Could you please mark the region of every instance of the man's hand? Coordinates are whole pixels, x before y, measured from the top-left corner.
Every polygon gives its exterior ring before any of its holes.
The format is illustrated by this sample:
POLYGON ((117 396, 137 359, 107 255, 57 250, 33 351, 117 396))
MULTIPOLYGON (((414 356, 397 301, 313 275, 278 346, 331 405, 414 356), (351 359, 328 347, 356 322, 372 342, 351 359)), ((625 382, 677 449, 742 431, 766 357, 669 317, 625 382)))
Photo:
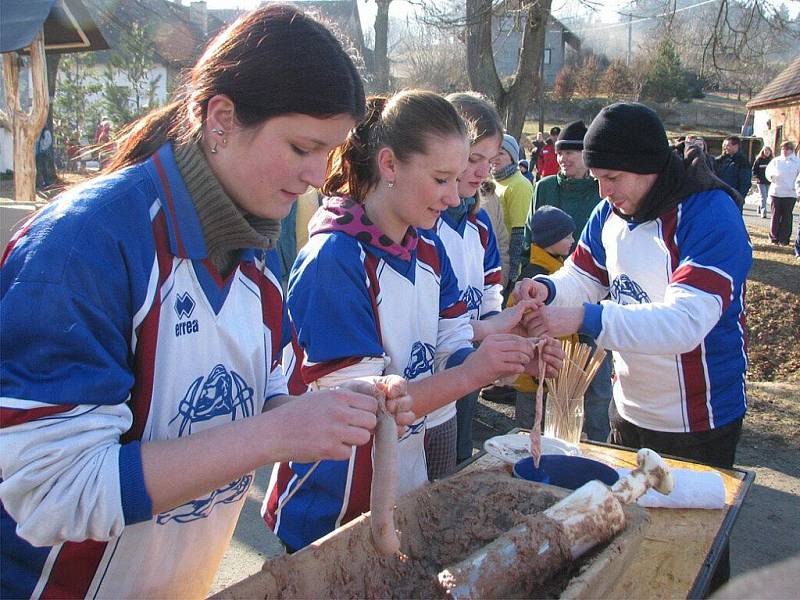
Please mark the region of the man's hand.
POLYGON ((532 300, 538 305, 543 305, 546 301, 549 294, 549 289, 545 284, 528 278, 524 278, 517 282, 512 292, 511 297, 516 305, 524 300, 532 300))
POLYGON ((561 307, 544 306, 525 315, 525 325, 528 335, 539 336, 563 337, 578 332, 583 322, 584 312, 584 307, 561 307))
POLYGON ((534 310, 541 305, 533 300, 523 300, 497 314, 486 319, 472 322, 473 330, 474 334, 473 341, 480 342, 489 335, 504 333, 510 333, 524 337, 527 336, 527 329, 525 325, 526 312, 534 310))

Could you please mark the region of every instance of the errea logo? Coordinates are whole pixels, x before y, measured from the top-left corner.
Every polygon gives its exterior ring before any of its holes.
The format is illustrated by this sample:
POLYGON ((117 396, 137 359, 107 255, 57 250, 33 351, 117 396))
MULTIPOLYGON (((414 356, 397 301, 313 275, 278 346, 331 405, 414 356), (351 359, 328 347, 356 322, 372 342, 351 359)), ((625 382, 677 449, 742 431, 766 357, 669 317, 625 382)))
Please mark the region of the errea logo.
POLYGON ((188 292, 181 294, 177 294, 174 308, 179 318, 190 318, 195 307, 195 301, 188 292))
MULTIPOLYGON (((196 303, 189 293, 187 292, 181 294, 177 294, 174 309, 179 319, 189 319, 195 309, 196 303)), ((175 326, 175 336, 177 337, 188 334, 199 332, 199 324, 197 320, 178 321, 175 326)))

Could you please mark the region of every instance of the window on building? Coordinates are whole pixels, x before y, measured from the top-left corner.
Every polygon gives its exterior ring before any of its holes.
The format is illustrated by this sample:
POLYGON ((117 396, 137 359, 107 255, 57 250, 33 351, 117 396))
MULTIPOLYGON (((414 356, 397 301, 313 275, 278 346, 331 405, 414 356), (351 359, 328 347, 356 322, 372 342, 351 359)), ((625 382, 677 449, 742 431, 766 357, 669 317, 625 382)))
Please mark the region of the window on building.
POLYGON ((551 64, 551 49, 549 48, 545 48, 544 50, 544 54, 543 61, 545 65, 547 65, 551 64))

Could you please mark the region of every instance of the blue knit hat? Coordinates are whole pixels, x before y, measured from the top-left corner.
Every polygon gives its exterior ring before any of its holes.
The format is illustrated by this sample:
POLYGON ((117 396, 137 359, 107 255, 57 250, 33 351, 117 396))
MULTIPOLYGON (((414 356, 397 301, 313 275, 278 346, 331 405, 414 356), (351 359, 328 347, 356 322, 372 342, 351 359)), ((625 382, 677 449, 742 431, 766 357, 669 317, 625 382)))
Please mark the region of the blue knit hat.
POLYGON ((516 163, 519 159, 519 147, 518 143, 514 137, 508 134, 504 134, 501 148, 508 153, 514 163, 516 163))
POLYGON ((556 243, 574 233, 576 228, 576 224, 572 217, 561 209, 549 205, 545 205, 536 210, 533 214, 531 220, 531 241, 542 248, 546 248, 556 243))

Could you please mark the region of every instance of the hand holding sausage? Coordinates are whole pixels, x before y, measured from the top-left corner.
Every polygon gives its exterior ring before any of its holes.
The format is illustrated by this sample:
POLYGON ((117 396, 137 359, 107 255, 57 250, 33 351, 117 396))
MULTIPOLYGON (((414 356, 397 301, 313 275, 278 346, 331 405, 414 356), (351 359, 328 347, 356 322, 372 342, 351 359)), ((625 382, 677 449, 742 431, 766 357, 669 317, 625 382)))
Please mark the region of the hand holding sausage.
POLYGON ((540 339, 544 342, 535 350, 535 355, 525 368, 525 373, 536 377, 540 377, 539 368, 539 353, 541 353, 541 357, 545 367, 545 372, 544 377, 549 378, 557 376, 564 363, 565 355, 564 351, 559 340, 549 337, 544 337, 540 339))
POLYGON ((463 364, 466 372, 471 379, 474 389, 484 386, 498 379, 523 373, 526 366, 533 357, 534 353, 532 346, 526 338, 511 334, 492 334, 485 338, 476 351, 471 354, 463 364))
POLYGON ((291 460, 301 462, 311 462, 321 459, 343 460, 350 457, 352 446, 362 445, 368 442, 376 426, 377 400, 373 395, 340 388, 306 393, 263 414, 281 424, 281 431, 288 432, 282 445, 284 456, 276 456, 275 460, 291 460))

